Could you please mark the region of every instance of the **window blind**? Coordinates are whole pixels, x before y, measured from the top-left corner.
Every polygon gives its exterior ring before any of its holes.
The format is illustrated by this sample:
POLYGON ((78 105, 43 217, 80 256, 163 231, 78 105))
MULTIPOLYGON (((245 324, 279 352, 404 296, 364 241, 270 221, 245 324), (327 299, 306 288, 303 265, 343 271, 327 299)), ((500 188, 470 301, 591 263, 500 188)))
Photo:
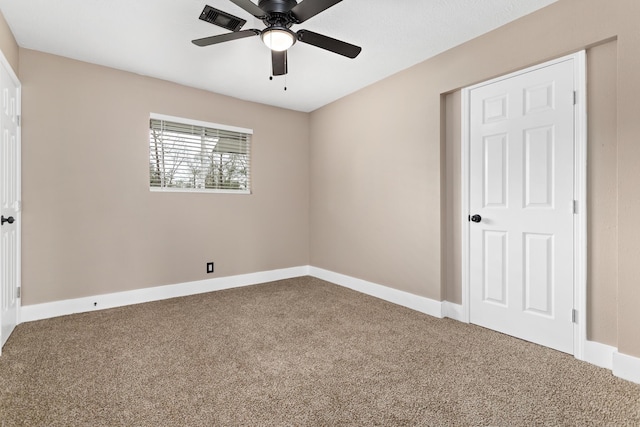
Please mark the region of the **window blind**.
POLYGON ((151 117, 149 129, 150 188, 172 190, 250 193, 251 180, 250 150, 252 134, 236 131, 161 119, 151 117))

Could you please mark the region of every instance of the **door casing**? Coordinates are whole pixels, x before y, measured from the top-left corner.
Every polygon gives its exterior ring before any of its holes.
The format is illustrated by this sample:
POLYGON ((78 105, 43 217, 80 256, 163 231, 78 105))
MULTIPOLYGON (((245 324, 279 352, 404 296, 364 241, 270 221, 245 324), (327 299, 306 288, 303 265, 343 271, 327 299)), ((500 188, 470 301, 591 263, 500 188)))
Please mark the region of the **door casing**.
POLYGON ((470 323, 470 283, 469 222, 465 220, 470 213, 469 209, 470 171, 470 98, 472 89, 507 79, 561 62, 573 60, 576 97, 574 120, 574 195, 576 206, 576 212, 574 217, 574 305, 576 312, 574 327, 574 357, 584 361, 584 348, 587 338, 586 334, 587 328, 586 298, 587 214, 587 105, 586 76, 586 55, 585 50, 552 60, 462 89, 461 154, 462 185, 461 192, 461 212, 464 217, 462 223, 462 312, 462 322, 470 323))

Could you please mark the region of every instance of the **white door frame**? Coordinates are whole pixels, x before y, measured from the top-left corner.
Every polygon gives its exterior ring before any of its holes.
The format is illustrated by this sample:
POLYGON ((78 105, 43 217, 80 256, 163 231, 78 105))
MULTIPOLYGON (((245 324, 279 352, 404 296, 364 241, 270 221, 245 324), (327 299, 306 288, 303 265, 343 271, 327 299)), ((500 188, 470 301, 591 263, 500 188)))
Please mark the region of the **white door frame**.
POLYGON ((462 237, 462 322, 470 323, 470 285, 469 222, 463 219, 469 215, 470 165, 470 96, 473 89, 562 62, 573 60, 576 97, 574 120, 574 197, 576 201, 576 212, 574 219, 574 307, 577 311, 574 326, 574 357, 584 361, 584 348, 587 337, 586 319, 587 254, 587 128, 586 55, 585 50, 550 61, 462 89, 462 109, 461 168, 462 172, 461 211, 463 216, 462 237))
MULTIPOLYGON (((22 96, 21 98, 22 87, 21 83, 11 65, 0 49, 0 63, 7 71, 13 82, 16 86, 16 112, 18 116, 18 123, 16 135, 16 169, 16 187, 18 202, 18 207, 16 215, 17 227, 17 248, 16 261, 18 265, 16 275, 16 286, 22 291, 21 272, 21 264, 22 222, 22 182, 21 137, 22 117, 21 110, 22 96)), ((16 325, 21 324, 21 305, 22 293, 20 293, 17 299, 16 316, 16 325)), ((0 346, 0 356, 2 352, 2 348, 0 346)))

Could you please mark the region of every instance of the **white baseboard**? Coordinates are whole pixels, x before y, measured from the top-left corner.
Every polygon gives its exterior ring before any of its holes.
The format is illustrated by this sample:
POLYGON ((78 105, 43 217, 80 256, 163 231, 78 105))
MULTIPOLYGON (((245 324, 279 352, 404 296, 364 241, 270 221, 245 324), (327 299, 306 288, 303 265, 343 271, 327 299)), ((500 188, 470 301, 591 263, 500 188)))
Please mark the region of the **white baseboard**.
POLYGON ((592 341, 584 341, 583 360, 591 364, 611 370, 613 366, 613 355, 618 350, 614 347, 604 344, 592 341))
POLYGON ((168 285, 93 296, 32 305, 22 306, 20 310, 20 322, 28 322, 77 313, 94 311, 172 298, 252 285, 308 275, 309 270, 308 266, 297 267, 232 276, 216 278, 180 284, 168 285))
POLYGON ((453 303, 448 301, 443 301, 443 316, 451 319, 466 323, 465 318, 463 311, 463 306, 458 304, 453 303))
POLYGON ((615 347, 591 341, 586 341, 584 349, 584 361, 603 368, 611 370, 614 375, 625 380, 640 384, 640 358, 620 353, 615 347))
POLYGON ((341 286, 403 306, 437 318, 443 318, 443 309, 442 302, 419 296, 406 292, 363 280, 311 266, 309 269, 309 275, 341 286))
POLYGON ((627 355, 616 351, 613 354, 613 374, 616 376, 629 381, 640 384, 640 358, 627 355))
POLYGON ((32 305, 22 306, 20 312, 20 322, 27 322, 45 319, 77 313, 88 312, 124 306, 233 288, 252 285, 308 275, 369 295, 439 318, 443 318, 443 307, 442 302, 437 301, 359 279, 310 266, 301 266, 286 269, 217 278, 179 284, 161 286, 52 302, 32 305))

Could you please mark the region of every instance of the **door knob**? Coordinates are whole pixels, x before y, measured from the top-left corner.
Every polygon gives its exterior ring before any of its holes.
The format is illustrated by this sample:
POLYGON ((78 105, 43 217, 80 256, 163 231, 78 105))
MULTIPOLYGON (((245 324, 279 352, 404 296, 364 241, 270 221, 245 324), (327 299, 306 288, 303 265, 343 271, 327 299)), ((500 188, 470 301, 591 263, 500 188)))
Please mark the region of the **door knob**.
POLYGON ((6 218, 3 216, 1 216, 0 219, 1 222, 0 225, 4 225, 5 222, 8 222, 9 224, 13 224, 15 220, 14 217, 10 216, 7 218, 6 218))
POLYGON ((471 215, 470 220, 473 222, 477 223, 481 222, 482 219, 480 215, 476 214, 472 216, 471 215))

